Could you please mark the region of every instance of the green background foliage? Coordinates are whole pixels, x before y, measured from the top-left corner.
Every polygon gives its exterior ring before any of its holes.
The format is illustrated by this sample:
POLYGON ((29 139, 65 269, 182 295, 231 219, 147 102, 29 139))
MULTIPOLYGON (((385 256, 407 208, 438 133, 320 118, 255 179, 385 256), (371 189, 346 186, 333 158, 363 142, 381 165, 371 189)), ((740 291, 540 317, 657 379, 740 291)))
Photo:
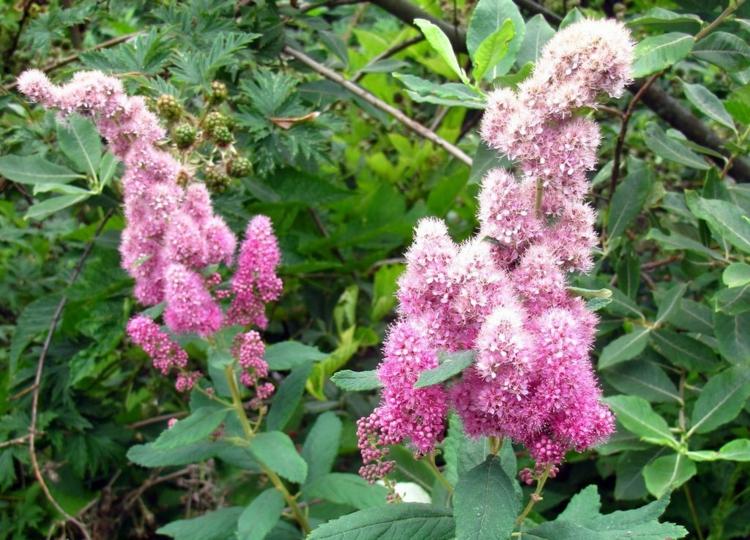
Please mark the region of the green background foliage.
MULTIPOLYGON (((750 7, 741 2, 655 1, 460 1, 288 2, 6 1, 0 9, 0 49, 3 57, 0 106, 0 400, 0 538, 76 537, 81 531, 49 503, 50 496, 96 538, 150 538, 157 533, 179 539, 302 538, 280 491, 270 484, 268 470, 296 492, 317 538, 482 538, 508 536, 531 488, 519 486, 516 470, 530 463, 524 449, 467 438, 454 417, 436 463, 415 459, 407 448, 394 447, 395 481, 414 483, 431 496, 431 504, 413 502, 386 506, 386 488, 359 479, 355 421, 376 406, 378 382, 374 374, 385 329, 394 316, 396 284, 416 220, 429 215, 444 218, 456 240, 468 237, 476 226, 474 196, 487 169, 512 165, 480 143, 476 130, 488 89, 499 85, 512 87, 528 76, 543 45, 557 29, 585 17, 615 17, 626 22, 636 39, 635 82, 623 98, 587 113, 602 125, 600 167, 592 177, 591 202, 598 208, 601 249, 592 274, 574 278, 577 290, 602 317, 593 358, 619 428, 609 443, 583 454, 572 453, 521 526, 527 538, 594 539, 682 537, 725 539, 750 536, 748 472, 750 459, 750 182, 750 7), (233 149, 253 164, 250 175, 223 178, 214 205, 237 233, 255 213, 270 215, 282 247, 283 298, 269 309, 267 359, 278 387, 263 430, 245 448, 230 442, 241 430, 235 413, 196 393, 181 396, 124 337, 125 322, 139 309, 131 297, 132 282, 119 265, 118 244, 123 225, 118 164, 83 117, 65 123, 15 93, 14 78, 27 66, 43 68, 58 83, 80 69, 97 69, 120 76, 129 90, 155 102, 162 94, 173 96, 194 119, 216 109, 230 119, 233 149), (51 492, 47 497, 36 480, 27 441, 34 416, 37 465, 51 492), (214 80, 227 84, 229 100, 217 107, 207 98, 214 80), (386 110, 384 104, 424 126, 420 134, 386 110), (65 302, 47 348, 45 340, 63 298, 65 302), (229 438, 212 436, 221 425, 229 438), (321 65, 339 77, 322 77, 321 65), (166 421, 182 419, 166 433, 166 421), (41 385, 33 384, 41 364, 41 385)), ((204 362, 220 396, 225 350, 186 339, 189 355, 204 362)), ((232 154, 200 146, 196 174, 209 182, 232 154)), ((453 355, 419 381, 427 386, 454 376, 471 359, 453 355)))

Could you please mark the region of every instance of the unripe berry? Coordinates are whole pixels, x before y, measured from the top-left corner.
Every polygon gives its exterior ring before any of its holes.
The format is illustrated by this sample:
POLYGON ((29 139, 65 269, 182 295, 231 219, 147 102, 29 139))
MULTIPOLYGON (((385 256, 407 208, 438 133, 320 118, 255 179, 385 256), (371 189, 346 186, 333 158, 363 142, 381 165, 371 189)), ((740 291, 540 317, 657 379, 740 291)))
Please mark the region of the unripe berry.
POLYGON ((194 142, 196 138, 196 130, 191 125, 187 124, 182 124, 175 129, 174 134, 174 140, 178 147, 183 149, 191 146, 194 142))
POLYGON ((204 127, 206 131, 209 135, 213 135, 216 130, 221 127, 227 127, 227 119, 221 112, 214 111, 209 113, 204 120, 204 127))
POLYGON ((236 178, 247 176, 252 172, 252 163, 247 158, 241 157, 237 157, 228 162, 226 169, 229 175, 236 178))
POLYGON ((158 113, 160 116, 166 120, 171 121, 177 120, 182 114, 182 107, 174 96, 167 94, 162 94, 158 99, 156 104, 158 113))
POLYGON ((213 192, 223 192, 232 180, 218 167, 212 167, 204 170, 205 181, 206 187, 213 192))
POLYGON ((210 99, 212 102, 219 103, 224 101, 228 97, 228 93, 226 85, 220 81, 213 81, 211 84, 211 92, 210 99))
POLYGON ((231 132, 226 126, 219 126, 212 131, 212 137, 215 142, 218 146, 226 146, 230 144, 233 140, 231 132))

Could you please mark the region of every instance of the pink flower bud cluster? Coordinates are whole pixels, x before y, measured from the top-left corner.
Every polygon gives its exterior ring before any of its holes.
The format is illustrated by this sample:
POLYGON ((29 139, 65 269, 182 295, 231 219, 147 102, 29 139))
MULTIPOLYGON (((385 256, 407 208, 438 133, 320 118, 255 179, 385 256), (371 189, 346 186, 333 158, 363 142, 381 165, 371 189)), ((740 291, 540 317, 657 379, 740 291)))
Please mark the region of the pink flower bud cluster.
POLYGON ((250 405, 257 407, 264 400, 270 398, 275 389, 272 383, 260 381, 269 375, 269 367, 264 358, 265 346, 258 332, 252 330, 245 333, 238 334, 235 338, 233 353, 243 371, 240 378, 241 382, 249 388, 254 388, 257 394, 250 405))
POLYGON ((430 452, 443 436, 448 409, 457 411, 468 435, 508 437, 525 445, 539 468, 560 463, 569 449, 584 450, 606 439, 614 429, 613 415, 601 401, 601 393, 589 357, 598 320, 567 288, 567 274, 572 271, 589 271, 593 263, 591 252, 597 241, 594 210, 582 200, 587 191, 586 173, 594 167, 599 136, 596 123, 572 116, 579 107, 594 107, 597 94, 619 95, 630 79, 632 43, 625 27, 614 21, 581 21, 562 30, 548 42, 531 77, 515 92, 505 89, 494 92, 483 119, 482 137, 488 144, 516 160, 521 172, 521 179, 504 170, 494 169, 485 176, 479 196, 479 234, 460 245, 453 243, 443 222, 427 217, 416 226, 414 242, 406 254, 407 267, 399 282, 399 318, 388 334, 378 376, 383 385, 381 403, 369 418, 360 420, 358 435, 364 463, 362 474, 371 481, 387 469, 387 445, 408 440, 419 455, 430 452), (438 365, 438 352, 473 351, 474 360, 457 382, 413 388, 421 373, 438 365))
MULTIPOLYGON (((235 324, 266 326, 265 303, 277 299, 283 286, 275 272, 280 260, 280 252, 268 217, 258 215, 248 225, 231 291, 217 289, 222 276, 210 267, 221 264, 232 266, 237 239, 221 217, 214 213, 209 193, 202 183, 191 180, 190 175, 168 151, 162 149, 166 133, 141 96, 127 96, 119 79, 97 72, 77 72, 67 84, 56 86, 39 70, 28 70, 18 78, 20 92, 46 107, 58 109, 65 115, 76 112, 92 119, 111 150, 126 165, 122 181, 126 227, 122 234, 120 249, 123 266, 135 280, 135 296, 144 306, 165 302, 164 321, 172 332, 211 336, 223 326, 235 324), (220 300, 233 295, 232 304, 226 317, 220 305, 220 300), (178 176, 189 180, 177 183, 178 176)), ((173 366, 180 369, 176 385, 180 391, 190 389, 201 375, 198 371, 186 372, 187 354, 149 319, 138 316, 127 326, 130 337, 152 356, 155 366, 166 374, 173 366)), ((273 389, 261 384, 257 393, 269 396, 273 389)))

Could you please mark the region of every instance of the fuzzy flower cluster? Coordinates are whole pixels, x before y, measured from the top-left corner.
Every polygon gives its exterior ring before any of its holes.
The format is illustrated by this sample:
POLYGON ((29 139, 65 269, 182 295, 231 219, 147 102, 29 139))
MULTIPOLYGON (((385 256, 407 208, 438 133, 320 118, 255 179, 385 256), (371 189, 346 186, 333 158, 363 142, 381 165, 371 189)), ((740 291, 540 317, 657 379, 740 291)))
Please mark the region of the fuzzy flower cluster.
MULTIPOLYGON (((283 285, 275 272, 281 257, 269 218, 258 216, 249 223, 230 291, 216 289, 222 277, 208 268, 221 264, 232 266, 237 243, 236 237, 221 217, 214 213, 209 193, 203 184, 196 181, 164 147, 165 131, 142 97, 127 95, 119 79, 94 71, 76 73, 68 84, 54 86, 40 70, 28 70, 18 78, 18 88, 28 97, 46 107, 59 110, 63 116, 78 113, 91 118, 115 155, 124 163, 125 170, 122 181, 126 227, 122 234, 120 249, 123 267, 135 280, 135 296, 142 305, 165 304, 163 319, 170 331, 176 334, 192 333, 208 337, 224 326, 236 324, 266 326, 265 303, 277 299, 283 285), (219 301, 233 295, 231 307, 225 315, 219 301)), ((199 376, 198 372, 186 372, 187 356, 153 321, 138 315, 128 326, 130 337, 148 352, 157 368, 165 374, 173 367, 181 370, 177 382, 178 390, 190 389, 199 376)))
POLYGON ((390 329, 378 375, 383 387, 381 402, 370 417, 359 420, 358 437, 364 463, 361 473, 369 481, 391 470, 385 446, 407 440, 420 455, 431 451, 443 436, 448 410, 455 410, 470 436, 499 436, 524 444, 539 467, 559 465, 568 449, 582 451, 606 439, 614 429, 613 415, 601 401, 601 393, 589 358, 598 318, 567 290, 567 273, 588 271, 593 267, 591 252, 597 241, 594 210, 582 200, 587 192, 587 174, 595 165, 599 134, 596 123, 573 115, 578 108, 595 107, 597 95, 619 96, 629 81, 633 46, 627 30, 617 21, 584 21, 568 26, 548 42, 532 75, 515 91, 501 89, 493 92, 480 129, 486 143, 515 160, 520 172, 518 177, 505 170, 492 170, 485 176, 479 196, 479 233, 461 245, 453 242, 443 221, 427 218, 417 225, 414 242, 406 254, 407 267, 399 282, 399 318, 390 329), (473 352, 473 361, 457 382, 414 388, 420 373, 438 365, 438 352, 473 352))

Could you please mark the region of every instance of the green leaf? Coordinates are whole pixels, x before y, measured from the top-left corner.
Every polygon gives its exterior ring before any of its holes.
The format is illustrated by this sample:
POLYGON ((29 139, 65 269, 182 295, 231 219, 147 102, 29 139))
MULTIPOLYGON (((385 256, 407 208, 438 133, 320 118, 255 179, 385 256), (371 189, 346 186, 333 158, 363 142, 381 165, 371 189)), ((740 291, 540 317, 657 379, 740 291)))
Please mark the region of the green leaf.
POLYGON ((301 453, 308 466, 307 484, 330 472, 339 450, 342 431, 342 422, 333 411, 328 411, 317 417, 305 440, 301 453))
POLYGON ((26 306, 16 320, 15 330, 11 339, 9 354, 10 360, 9 370, 12 377, 16 372, 18 361, 26 348, 34 339, 39 334, 43 331, 48 330, 52 319, 60 301, 60 297, 55 295, 50 296, 43 296, 33 301, 26 306))
POLYGON ((620 392, 641 397, 651 402, 680 402, 678 390, 664 370, 656 363, 646 360, 634 360, 607 370, 603 374, 608 383, 620 392))
POLYGON ((294 341, 287 341, 274 344, 266 347, 264 358, 271 370, 276 371, 292 370, 293 369, 311 362, 316 362, 325 359, 328 355, 319 351, 316 347, 307 345, 294 341))
POLYGON ((237 525, 238 518, 243 511, 241 507, 229 507, 206 513, 199 517, 174 521, 158 529, 157 533, 179 540, 229 540, 233 538, 237 525))
POLYGON ((586 18, 584 14, 576 7, 568 11, 563 19, 559 25, 559 29, 561 30, 573 24, 581 21, 586 18))
POLYGON ((733 366, 710 378, 702 390, 694 406, 691 421, 691 427, 688 434, 697 433, 707 433, 733 420, 740 412, 750 396, 750 366, 733 366))
POLYGON ((303 491, 308 500, 318 498, 324 499, 331 502, 352 506, 360 510, 387 504, 386 498, 389 493, 385 487, 369 483, 358 475, 347 473, 331 473, 320 477, 315 480, 306 484, 303 491))
POLYGON ((647 489, 655 497, 660 498, 679 487, 697 473, 695 463, 682 454, 670 454, 670 455, 659 457, 648 464, 643 470, 643 474, 647 489))
MULTIPOLYGON (((405 266, 400 264, 394 265, 385 265, 380 267, 375 274, 373 281, 373 287, 371 317, 374 321, 378 321, 382 319, 392 311, 396 304, 397 299, 396 294, 398 287, 398 279, 404 271, 405 266)), ((453 201, 456 195, 456 191, 451 191, 450 195, 446 195, 443 203, 446 210, 453 206, 453 201)), ((430 198, 440 190, 436 189, 430 194, 430 198)), ((465 179, 461 179, 461 188, 464 185, 465 179)), ((428 206, 433 207, 428 200, 428 206)))
POLYGON ((79 171, 84 172, 92 177, 96 177, 102 155, 102 146, 99 134, 92 121, 77 114, 68 117, 62 122, 58 122, 57 127, 58 142, 62 151, 71 161, 79 171))
POLYGON ((420 375, 413 388, 422 388, 438 384, 456 375, 462 371, 472 363, 474 359, 474 354, 473 350, 450 353, 439 353, 438 357, 441 363, 438 367, 424 371, 420 375))
POLYGON ((523 42, 525 34, 525 22, 513 0, 479 0, 472 14, 467 31, 466 44, 471 58, 475 60, 478 49, 484 40, 498 30, 508 18, 513 22, 514 35, 508 46, 507 52, 499 63, 490 66, 485 75, 485 79, 492 80, 507 73, 512 67, 516 59, 516 55, 523 42))
POLYGON ((598 366, 599 369, 606 369, 610 367, 634 358, 640 354, 645 348, 649 340, 651 329, 647 327, 638 327, 631 332, 616 339, 605 346, 600 356, 598 366))
POLYGON ((692 84, 684 83, 683 85, 686 97, 697 109, 710 118, 724 126, 734 130, 734 122, 719 98, 715 96, 712 92, 705 87, 699 84, 692 84))
POLYGON ((489 171, 496 168, 508 169, 512 166, 512 162, 505 156, 496 150, 489 147, 484 141, 480 141, 475 155, 473 159, 472 166, 468 182, 470 184, 480 184, 489 171))
POLYGON ((703 198, 693 191, 686 191, 686 199, 688 206, 693 214, 700 219, 705 220, 717 238, 723 238, 743 252, 750 253, 750 223, 743 218, 743 213, 739 207, 729 202, 721 200, 703 198))
POLYGON ((303 483, 307 475, 307 463, 298 453, 291 439, 284 433, 277 431, 257 433, 251 440, 249 448, 250 452, 255 459, 276 473, 292 482, 303 483))
POLYGON ((615 412, 617 419, 626 429, 639 436, 645 441, 660 445, 668 446, 676 449, 680 446, 672 434, 665 419, 655 412, 647 401, 641 397, 620 395, 605 398, 605 400, 615 412))
POLYGON ((652 122, 647 127, 645 133, 645 140, 647 148, 662 158, 693 168, 701 170, 708 170, 710 167, 703 158, 691 150, 684 144, 667 136, 667 135, 656 123, 652 122))
POLYGON ((750 332, 747 331, 750 326, 750 313, 744 313, 732 316, 718 312, 714 314, 714 332, 718 342, 719 351, 722 356, 730 362, 734 364, 750 364, 750 332))
POLYGON ((510 19, 506 19, 500 28, 485 38, 476 49, 473 59, 474 64, 473 73, 474 79, 479 83, 490 69, 499 63, 502 58, 507 54, 510 42, 515 34, 514 30, 513 23, 510 19))
POLYGON ((485 97, 461 83, 448 83, 438 84, 416 76, 402 73, 394 73, 393 76, 403 83, 408 89, 409 96, 416 101, 451 106, 484 109, 486 105, 485 97))
POLYGON ((716 310, 731 315, 737 315, 745 312, 750 311, 750 282, 742 286, 726 288, 719 291, 713 298, 716 310))
POLYGON ((724 32, 720 31, 718 32, 713 32, 696 43, 692 52, 693 56, 711 63, 731 72, 743 69, 750 66, 750 48, 746 42, 737 36, 724 32))
POLYGON ((279 520, 285 507, 285 502, 281 493, 273 487, 266 490, 256 497, 251 502, 242 512, 239 516, 237 524, 237 532, 239 540, 264 540, 266 536, 274 527, 279 520))
POLYGON ((52 183, 63 184, 79 178, 84 178, 82 176, 66 167, 61 166, 48 161, 42 157, 37 155, 33 156, 23 156, 9 155, 0 157, 0 175, 4 176, 12 181, 24 184, 39 184, 52 183))
POLYGON ((642 209, 650 191, 652 180, 651 171, 644 166, 635 166, 617 187, 612 199, 607 226, 609 238, 615 238, 622 235, 642 209))
POLYGON ((750 265, 743 263, 733 263, 726 267, 722 274, 722 282, 728 287, 740 287, 749 283, 750 283, 750 265))
POLYGON ((665 69, 683 59, 690 53, 694 43, 693 37, 684 33, 673 32, 645 38, 634 47, 633 77, 640 78, 665 69))
POLYGON ((661 328, 651 333, 651 345, 658 353, 671 361, 674 365, 703 373, 712 371, 718 364, 718 360, 715 354, 708 346, 689 336, 661 328))
POLYGON ((705 305, 689 299, 684 298, 681 302, 679 309, 674 312, 668 321, 678 328, 686 331, 710 335, 713 334, 713 315, 712 310, 705 305))
POLYGON ((415 19, 414 23, 421 31, 430 45, 448 65, 464 84, 469 84, 469 80, 466 74, 459 64, 452 47, 449 39, 440 28, 431 22, 425 19, 415 19))
POLYGON ((456 522, 456 536, 458 540, 493 538, 508 538, 514 529, 515 519, 520 510, 521 501, 513 486, 512 482, 501 466, 500 459, 492 454, 482 463, 469 471, 459 479, 454 492, 454 514, 456 522))
POLYGON ((131 446, 127 453, 127 458, 132 462, 144 467, 151 467, 178 466, 201 462, 205 460, 216 456, 220 450, 221 445, 217 443, 206 441, 196 443, 176 448, 167 449, 156 447, 151 443, 131 446))
POLYGON ((90 197, 90 193, 76 194, 56 196, 35 204, 30 207, 24 217, 26 219, 35 219, 40 220, 45 218, 52 214, 83 201, 90 197))
POLYGON ((464 476, 467 472, 483 462, 490 453, 490 446, 488 437, 469 437, 464 431, 460 417, 454 413, 449 416, 448 435, 444 442, 444 457, 446 464, 444 471, 445 476, 452 485, 456 484, 459 478, 464 476))
POLYGON ((657 229, 651 228, 646 236, 646 239, 656 241, 664 249, 670 251, 680 251, 685 250, 694 252, 718 260, 722 260, 723 258, 720 253, 705 246, 699 242, 676 232, 672 231, 668 235, 657 229))
POLYGON ((693 14, 676 13, 672 11, 658 7, 653 7, 644 13, 636 16, 627 22, 628 27, 644 27, 653 30, 662 31, 670 29, 690 33, 694 33, 698 31, 703 24, 701 18, 693 14))
POLYGON ((402 503, 362 510, 328 522, 317 528, 308 536, 308 540, 382 540, 411 539, 450 540, 454 538, 454 521, 450 510, 425 504, 409 503, 402 503))
POLYGON ((206 406, 198 409, 186 418, 178 421, 170 428, 163 431, 154 443, 154 448, 166 450, 178 448, 192 444, 208 438, 222 423, 230 410, 226 408, 216 408, 212 406, 206 406))
POLYGON ((637 538, 641 540, 659 540, 683 538, 689 533, 684 528, 670 523, 660 523, 658 519, 669 504, 669 498, 666 497, 639 508, 625 511, 618 511, 604 515, 600 513, 600 501, 596 486, 589 486, 573 497, 564 512, 555 520, 543 523, 523 535, 531 539, 538 540, 622 540, 626 538, 637 538))
POLYGON ((730 115, 738 122, 745 125, 750 124, 750 84, 746 84, 745 86, 735 89, 725 101, 726 108, 730 115))
POLYGON ((750 461, 750 439, 736 439, 722 446, 719 451, 720 459, 743 462, 747 462, 750 461))
POLYGON ((270 431, 279 431, 284 429, 299 405, 305 389, 305 384, 313 368, 312 361, 295 368, 294 368, 290 374, 284 379, 278 387, 271 401, 269 413, 267 419, 267 429, 270 431))
POLYGON ((378 378, 376 370, 357 372, 349 370, 342 370, 337 372, 331 377, 331 381, 343 390, 352 391, 363 391, 376 389, 382 387, 382 384, 378 378))
POLYGON ((682 298, 687 290, 687 283, 679 283, 671 288, 664 296, 659 304, 655 324, 660 324, 664 322, 680 307, 682 298))
POLYGON ((530 62, 535 63, 539 57, 544 46, 554 35, 555 31, 547 22, 543 15, 538 14, 530 18, 526 23, 526 30, 524 38, 517 55, 516 60, 517 65, 522 66, 530 62))

